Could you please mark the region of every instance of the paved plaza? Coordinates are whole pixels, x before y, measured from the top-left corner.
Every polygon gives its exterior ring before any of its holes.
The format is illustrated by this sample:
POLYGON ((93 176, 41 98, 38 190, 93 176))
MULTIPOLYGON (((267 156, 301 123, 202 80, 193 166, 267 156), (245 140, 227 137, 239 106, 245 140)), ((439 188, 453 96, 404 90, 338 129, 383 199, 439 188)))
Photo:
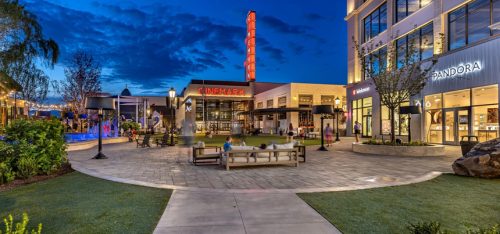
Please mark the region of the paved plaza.
POLYGON ((193 166, 190 162, 191 149, 179 147, 151 148, 136 148, 136 143, 124 143, 104 145, 104 152, 109 158, 105 160, 94 160, 90 158, 96 153, 96 148, 69 152, 69 158, 72 165, 76 170, 94 176, 114 181, 154 187, 175 189, 173 194, 154 232, 155 233, 285 233, 341 233, 335 227, 302 200, 294 193, 305 192, 338 191, 389 186, 414 183, 434 178, 442 172, 451 172, 451 163, 460 153, 458 147, 446 147, 447 156, 439 157, 398 157, 379 155, 364 155, 351 152, 352 139, 347 138, 329 148, 329 152, 317 151, 318 146, 307 146, 307 163, 300 163, 299 167, 283 166, 238 167, 227 172, 222 166, 216 165, 193 166))
POLYGON ((333 145, 328 152, 316 151, 317 146, 307 147, 307 163, 300 163, 300 167, 280 166, 242 167, 226 171, 223 167, 216 165, 193 166, 190 162, 190 149, 178 147, 150 148, 136 148, 135 143, 127 143, 104 145, 103 150, 109 158, 105 160, 94 160, 90 158, 97 152, 95 148, 87 150, 69 152, 69 159, 76 170, 95 176, 116 181, 157 187, 177 189, 189 189, 199 191, 277 191, 284 190, 294 192, 307 192, 363 188, 373 186, 384 186, 408 183, 424 178, 434 172, 451 172, 451 162, 459 156, 458 147, 447 147, 448 156, 440 157, 400 157, 373 155, 363 155, 351 152, 351 140, 345 140, 341 143, 333 145))

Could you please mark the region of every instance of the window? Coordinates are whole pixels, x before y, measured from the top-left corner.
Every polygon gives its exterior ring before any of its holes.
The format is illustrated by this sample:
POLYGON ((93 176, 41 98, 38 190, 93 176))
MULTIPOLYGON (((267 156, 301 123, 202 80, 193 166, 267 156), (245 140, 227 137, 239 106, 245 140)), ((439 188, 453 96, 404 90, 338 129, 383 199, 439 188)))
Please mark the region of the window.
POLYGON ((335 97, 332 95, 321 95, 321 104, 324 105, 332 105, 332 106, 334 105, 334 101, 335 97))
POLYGON ((260 109, 264 108, 263 107, 263 102, 258 102, 257 104, 257 108, 260 109))
POLYGON ((433 1, 431 0, 396 0, 396 7, 395 22, 398 22, 417 11, 418 10, 426 6, 433 1))
POLYGON ((299 95, 299 107, 312 107, 313 101, 313 95, 299 95))
POLYGON ((269 108, 273 108, 273 99, 269 99, 271 100, 267 100, 266 107, 269 108))
POLYGON ((467 90, 463 90, 448 92, 443 94, 444 104, 444 108, 452 108, 457 107, 470 106, 470 91, 468 88, 467 90))
POLYGON ((369 15, 363 19, 363 26, 364 24, 363 34, 364 42, 368 41, 387 29, 387 10, 386 3, 385 3, 375 10, 369 15))
POLYGON ((498 30, 489 29, 489 26, 500 21, 498 12, 500 12, 499 0, 475 0, 449 13, 448 18, 448 35, 449 41, 448 46, 450 51, 464 46, 468 44, 476 42, 498 33, 498 30))
MULTIPOLYGON (((279 97, 278 100, 278 107, 281 108, 286 108, 286 97, 279 97)), ((286 119, 287 117, 287 113, 285 112, 281 112, 280 114, 279 112, 278 119, 282 120, 280 119, 286 119)))
MULTIPOLYGON (((409 122, 408 115, 400 115, 398 109, 396 109, 395 112, 395 135, 408 135, 408 126, 409 122)), ((391 132, 391 118, 389 109, 384 105, 381 104, 381 116, 382 124, 381 133, 384 134, 390 134, 391 132)), ((402 106, 408 106, 410 102, 404 102, 399 105, 402 106)))
MULTIPOLYGON (((299 127, 309 128, 313 128, 314 124, 314 120, 313 117, 314 117, 311 111, 303 111, 299 112, 299 127)), ((312 107, 313 103, 313 95, 299 95, 299 107, 302 108, 308 108, 312 107)))
POLYGON ((369 78, 369 73, 371 73, 376 76, 377 75, 382 71, 384 71, 387 67, 387 47, 383 47, 365 56, 364 62, 367 63, 365 66, 366 71, 364 71, 364 78, 365 80, 369 78))
POLYGON ((427 59, 433 56, 433 47, 434 43, 433 32, 433 24, 431 23, 417 29, 413 32, 396 40, 397 52, 397 59, 396 59, 398 67, 402 67, 406 63, 405 59, 410 59, 411 57, 412 62, 427 59), (413 53, 413 56, 407 56, 408 53, 413 53))
POLYGON ((351 111, 352 115, 351 128, 353 133, 354 131, 354 126, 356 122, 356 121, 360 123, 361 124, 362 136, 367 137, 371 136, 372 124, 371 125, 372 115, 372 99, 373 98, 369 97, 367 98, 355 100, 352 101, 352 107, 351 111))

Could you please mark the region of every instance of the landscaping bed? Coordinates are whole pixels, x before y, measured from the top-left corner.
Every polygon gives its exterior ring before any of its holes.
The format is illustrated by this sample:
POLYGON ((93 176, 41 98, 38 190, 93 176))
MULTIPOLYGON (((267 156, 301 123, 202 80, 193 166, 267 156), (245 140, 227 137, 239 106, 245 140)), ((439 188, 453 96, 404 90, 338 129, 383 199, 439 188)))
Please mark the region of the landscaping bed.
POLYGON ((43 227, 42 233, 152 233, 158 222, 166 206, 171 194, 171 190, 151 188, 113 182, 91 177, 77 172, 73 172, 56 178, 23 186, 7 191, 0 192, 0 217, 5 217, 9 214, 15 215, 16 220, 20 220, 23 212, 28 213, 30 220, 30 230, 41 222, 43 227))
POLYGON ((492 180, 464 177, 446 174, 432 180, 416 184, 401 186, 351 191, 297 194, 304 200, 344 233, 408 233, 406 228, 410 223, 415 224, 419 222, 439 222, 443 228, 456 233, 465 233, 466 229, 488 228, 500 222, 500 203, 498 202, 500 189, 500 180, 492 180))
POLYGON ((0 187, 0 192, 5 191, 7 191, 21 186, 30 184, 50 179, 70 173, 74 171, 69 163, 65 163, 67 164, 63 164, 59 170, 49 175, 38 175, 31 177, 27 179, 16 179, 6 184, 1 184, 0 187))

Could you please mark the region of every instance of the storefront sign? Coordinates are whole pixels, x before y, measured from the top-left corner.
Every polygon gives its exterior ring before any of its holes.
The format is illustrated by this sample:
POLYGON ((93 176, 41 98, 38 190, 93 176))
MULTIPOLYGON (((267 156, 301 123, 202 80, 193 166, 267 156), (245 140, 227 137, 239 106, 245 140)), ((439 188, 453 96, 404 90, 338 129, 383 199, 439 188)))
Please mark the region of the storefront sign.
POLYGON ((432 77, 432 81, 436 81, 446 79, 453 78, 458 76, 462 76, 471 73, 481 71, 483 68, 482 64, 479 60, 471 63, 462 63, 456 66, 454 66, 438 71, 433 72, 432 77))
POLYGON ((244 96, 245 94, 245 90, 240 88, 219 88, 215 87, 217 88, 200 88, 198 89, 198 93, 204 95, 212 95, 231 96, 244 96))
POLYGON ((370 87, 363 87, 365 88, 360 88, 353 90, 353 95, 355 95, 363 93, 368 92, 370 91, 370 87))

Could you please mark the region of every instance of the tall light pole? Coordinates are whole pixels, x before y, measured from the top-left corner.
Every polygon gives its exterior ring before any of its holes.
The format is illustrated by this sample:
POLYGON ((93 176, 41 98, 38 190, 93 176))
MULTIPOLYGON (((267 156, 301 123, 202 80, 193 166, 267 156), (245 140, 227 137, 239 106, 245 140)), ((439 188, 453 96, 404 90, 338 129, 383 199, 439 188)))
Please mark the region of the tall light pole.
POLYGON ((170 102, 171 116, 171 140, 170 142, 172 146, 175 145, 174 140, 174 130, 173 132, 175 125, 174 110, 173 106, 173 102, 176 95, 176 92, 174 88, 172 87, 171 87, 168 93, 169 93, 170 102))
POLYGON ((336 115, 336 137, 335 141, 340 141, 339 134, 339 116, 340 108, 339 110, 340 99, 337 97, 335 100, 335 105, 336 105, 335 109, 336 115))

